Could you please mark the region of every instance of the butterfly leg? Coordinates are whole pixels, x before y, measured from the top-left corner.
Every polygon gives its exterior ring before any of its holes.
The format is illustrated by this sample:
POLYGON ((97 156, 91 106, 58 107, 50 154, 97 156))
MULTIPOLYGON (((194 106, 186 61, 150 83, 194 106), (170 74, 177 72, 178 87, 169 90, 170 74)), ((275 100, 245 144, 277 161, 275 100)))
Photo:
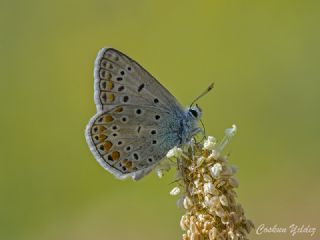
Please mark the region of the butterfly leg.
POLYGON ((192 133, 193 138, 195 143, 197 144, 201 142, 205 139, 205 131, 204 133, 203 129, 199 128, 195 128, 192 132, 191 135, 192 133), (199 141, 197 141, 195 135, 199 134, 197 133, 201 133, 202 137, 203 138, 199 141))

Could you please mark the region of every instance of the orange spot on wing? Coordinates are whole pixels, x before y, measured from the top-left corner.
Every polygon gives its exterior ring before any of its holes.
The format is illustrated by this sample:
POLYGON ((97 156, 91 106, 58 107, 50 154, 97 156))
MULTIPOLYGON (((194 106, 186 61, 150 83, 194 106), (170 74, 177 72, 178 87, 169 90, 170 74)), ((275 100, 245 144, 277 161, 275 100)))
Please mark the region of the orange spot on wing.
POLYGON ((125 165, 126 165, 127 168, 131 168, 132 166, 132 162, 131 161, 127 161, 125 165))
POLYGON ((126 158, 123 162, 123 166, 130 172, 132 172, 133 168, 133 164, 132 161, 131 161, 127 159, 126 158))
POLYGON ((106 115, 104 118, 105 123, 106 122, 110 122, 114 120, 112 116, 110 115, 106 115))
POLYGON ((104 147, 106 151, 109 151, 111 148, 113 144, 109 141, 107 141, 104 143, 104 147))
POLYGON ((123 107, 118 107, 113 111, 118 112, 122 112, 123 111, 123 107))
POLYGON ((113 160, 118 160, 120 157, 120 153, 117 151, 113 151, 111 155, 113 160))
POLYGON ((105 131, 106 129, 107 128, 101 125, 98 127, 99 132, 101 133, 105 131))
POLYGON ((107 137, 106 135, 100 134, 99 137, 99 142, 103 142, 107 137))
POLYGON ((112 90, 114 86, 113 82, 109 81, 108 80, 107 86, 108 90, 112 90))
POLYGON ((107 96, 108 102, 113 102, 115 98, 114 94, 108 94, 108 98, 107 96))

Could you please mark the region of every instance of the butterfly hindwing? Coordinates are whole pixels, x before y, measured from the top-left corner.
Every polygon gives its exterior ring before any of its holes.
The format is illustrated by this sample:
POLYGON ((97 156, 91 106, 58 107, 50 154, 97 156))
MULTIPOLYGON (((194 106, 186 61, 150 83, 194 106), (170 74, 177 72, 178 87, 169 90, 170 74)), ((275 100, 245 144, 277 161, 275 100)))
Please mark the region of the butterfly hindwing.
POLYGON ((131 176, 135 179, 142 177, 152 169, 165 155, 173 146, 179 144, 179 136, 170 131, 178 126, 173 125, 178 121, 170 121, 170 112, 163 111, 150 107, 144 107, 132 105, 120 105, 107 111, 96 114, 91 120, 87 126, 86 135, 88 143, 98 162, 106 169, 111 172, 116 176, 120 178, 124 178, 131 176))

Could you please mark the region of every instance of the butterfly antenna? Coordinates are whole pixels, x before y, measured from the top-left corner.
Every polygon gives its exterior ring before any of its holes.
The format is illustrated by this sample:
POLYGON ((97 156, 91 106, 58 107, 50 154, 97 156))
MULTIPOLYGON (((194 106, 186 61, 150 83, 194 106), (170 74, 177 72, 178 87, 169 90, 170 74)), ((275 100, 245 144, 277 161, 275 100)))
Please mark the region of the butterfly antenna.
POLYGON ((212 90, 214 86, 214 83, 211 83, 207 89, 201 94, 191 103, 190 107, 192 107, 197 100, 198 100, 212 90))

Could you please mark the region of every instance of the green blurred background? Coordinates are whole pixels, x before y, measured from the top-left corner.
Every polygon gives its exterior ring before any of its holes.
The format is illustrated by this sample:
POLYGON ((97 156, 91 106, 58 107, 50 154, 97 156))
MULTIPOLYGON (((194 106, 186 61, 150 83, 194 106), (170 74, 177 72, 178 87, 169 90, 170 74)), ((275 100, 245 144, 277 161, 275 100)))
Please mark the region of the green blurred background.
MULTIPOLYGON (((98 50, 106 45, 117 48, 139 62, 164 84, 184 106, 188 104, 214 80, 216 89, 199 102, 204 112, 203 118, 208 134, 221 138, 225 129, 235 122, 240 130, 226 152, 232 152, 230 162, 240 168, 237 177, 241 183, 237 193, 247 215, 258 226, 262 224, 286 227, 292 223, 317 227, 317 237, 301 233, 294 239, 316 239, 319 235, 320 194, 319 189, 319 147, 320 142, 319 113, 320 1, 96 1, 70 1, 66 0, 48 1, 18 1, 0 0, 0 96, 1 102, 0 231, 0 239, 48 240, 55 239, 181 239, 179 221, 183 210, 176 208, 176 198, 167 194, 173 188, 174 170, 161 179, 152 174, 139 182, 117 180, 96 163, 85 141, 83 129, 95 111, 93 99, 93 63, 98 50)), ((267 234, 259 236, 252 232, 250 239, 291 239, 290 234, 267 234)))

